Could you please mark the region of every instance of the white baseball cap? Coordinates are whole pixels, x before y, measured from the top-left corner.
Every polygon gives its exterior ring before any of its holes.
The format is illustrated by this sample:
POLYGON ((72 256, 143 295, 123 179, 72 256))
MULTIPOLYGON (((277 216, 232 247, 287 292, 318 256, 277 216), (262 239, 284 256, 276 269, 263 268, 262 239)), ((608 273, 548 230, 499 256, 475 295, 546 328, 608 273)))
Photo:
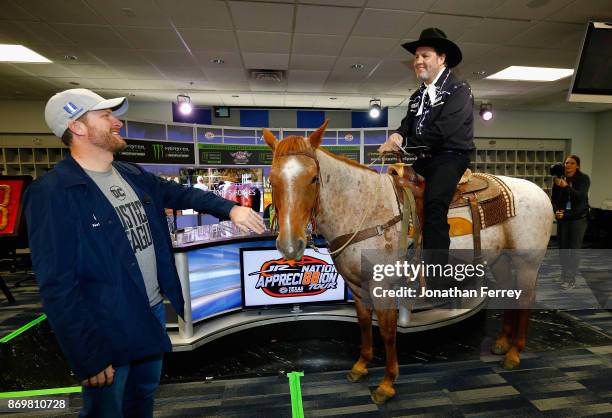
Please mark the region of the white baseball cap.
POLYGON ((45 119, 48 126, 55 135, 61 138, 68 127, 69 121, 77 119, 89 111, 96 110, 111 109, 114 116, 119 116, 125 113, 128 108, 128 102, 126 98, 122 97, 110 99, 105 99, 101 96, 88 89, 79 88, 66 90, 56 94, 48 100, 45 109, 45 119))

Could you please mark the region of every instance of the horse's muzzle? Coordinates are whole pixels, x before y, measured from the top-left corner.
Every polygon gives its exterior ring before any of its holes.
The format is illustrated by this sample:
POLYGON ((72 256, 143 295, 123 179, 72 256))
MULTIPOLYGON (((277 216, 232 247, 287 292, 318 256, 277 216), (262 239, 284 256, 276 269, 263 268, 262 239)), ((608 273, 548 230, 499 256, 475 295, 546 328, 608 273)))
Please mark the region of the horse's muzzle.
POLYGON ((281 253, 285 259, 290 260, 300 260, 303 256, 306 245, 305 239, 286 240, 282 240, 279 238, 277 238, 276 243, 277 248, 281 253))

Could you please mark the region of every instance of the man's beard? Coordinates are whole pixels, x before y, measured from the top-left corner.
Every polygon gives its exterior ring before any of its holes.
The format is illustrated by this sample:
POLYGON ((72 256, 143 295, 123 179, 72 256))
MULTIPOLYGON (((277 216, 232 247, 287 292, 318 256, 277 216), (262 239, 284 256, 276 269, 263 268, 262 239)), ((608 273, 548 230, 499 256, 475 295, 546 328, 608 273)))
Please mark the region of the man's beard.
POLYGON ((417 72, 417 78, 421 81, 425 81, 429 80, 430 76, 430 72, 428 70, 424 70, 424 71, 417 72))
POLYGON ((125 141, 110 132, 96 132, 95 136, 91 140, 92 144, 112 153, 115 153, 122 150, 126 148, 127 145, 125 141))

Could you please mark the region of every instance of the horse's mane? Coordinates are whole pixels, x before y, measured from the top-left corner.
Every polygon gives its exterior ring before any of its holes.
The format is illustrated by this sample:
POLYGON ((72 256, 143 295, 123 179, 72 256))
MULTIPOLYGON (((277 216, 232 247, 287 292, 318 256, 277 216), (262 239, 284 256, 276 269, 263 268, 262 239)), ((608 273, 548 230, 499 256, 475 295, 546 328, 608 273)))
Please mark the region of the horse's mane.
MULTIPOLYGON (((315 149, 312 147, 307 139, 301 136, 288 136, 277 143, 274 152, 274 161, 278 158, 296 153, 302 153, 310 155, 314 158, 315 156, 315 149)), ((372 169, 346 157, 334 154, 322 148, 318 149, 327 155, 335 159, 355 167, 366 170, 376 172, 376 170, 372 169)))

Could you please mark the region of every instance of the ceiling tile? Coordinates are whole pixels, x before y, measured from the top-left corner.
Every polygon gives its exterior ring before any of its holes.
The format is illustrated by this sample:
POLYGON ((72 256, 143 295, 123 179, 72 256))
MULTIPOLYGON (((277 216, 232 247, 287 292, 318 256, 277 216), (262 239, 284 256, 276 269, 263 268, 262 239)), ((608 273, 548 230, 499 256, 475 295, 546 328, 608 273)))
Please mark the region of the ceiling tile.
POLYGON ((388 55, 397 43, 397 39, 385 38, 373 38, 354 36, 350 36, 342 51, 342 56, 359 57, 382 57, 388 55))
POLYGON ((288 91, 311 92, 316 92, 321 91, 324 84, 329 73, 328 71, 311 71, 291 70, 288 74, 288 91))
POLYGON ((194 66, 186 67, 176 67, 171 65, 167 65, 169 66, 158 67, 159 71, 169 80, 189 81, 208 81, 207 77, 205 76, 203 71, 199 68, 194 66))
POLYGON ((459 1, 453 0, 438 0, 429 10, 429 12, 441 13, 453 15, 474 16, 485 16, 498 7, 507 0, 463 0, 459 1))
POLYGON ((241 55, 238 53, 223 51, 195 51, 194 54, 199 62, 203 67, 223 70, 226 69, 243 68, 243 65, 241 55), (222 59, 224 64, 216 64, 211 61, 215 59, 222 59))
POLYGON ((474 17, 458 16, 434 14, 428 14, 430 13, 424 15, 422 19, 410 30, 406 36, 407 38, 418 39, 423 29, 433 27, 439 28, 446 34, 449 39, 453 40, 457 39, 469 29, 474 27, 479 24, 482 18, 474 17))
POLYGON ((332 69, 334 64, 336 60, 336 56, 326 56, 304 55, 300 55, 292 54, 289 66, 290 69, 298 70, 319 71, 328 71, 332 69))
POLYGON ((273 69, 284 70, 288 69, 289 54, 258 53, 243 53, 243 57, 245 65, 248 69, 273 69))
POLYGON ((31 75, 23 69, 19 68, 17 65, 3 62, 1 63, 0 64, 0 76, 4 77, 19 76, 23 77, 31 75))
POLYGON ((346 36, 324 35, 294 34, 292 54, 315 55, 322 55, 333 56, 339 54, 347 38, 346 36))
POLYGON ((484 43, 498 43, 502 44, 509 41, 536 24, 535 23, 509 20, 495 19, 483 19, 475 26, 471 27, 462 35, 456 41, 459 45, 463 42, 484 43))
POLYGON ((360 79, 367 76, 375 67, 381 60, 375 58, 359 57, 340 57, 337 61, 333 69, 334 73, 345 74, 355 78, 360 79), (363 65, 363 69, 353 69, 352 66, 354 64, 359 64, 363 65))
POLYGON ((4 0, 2 3, 2 7, 0 7, 0 19, 13 20, 32 20, 36 17, 30 13, 29 13, 23 8, 19 6, 20 1, 16 0, 4 0))
POLYGON ((192 29, 180 29, 179 32, 192 51, 212 50, 219 51, 229 51, 238 52, 238 45, 233 31, 225 30, 214 30, 192 29))
POLYGON ((25 63, 23 64, 13 64, 18 68, 30 74, 37 76, 49 77, 76 76, 76 74, 69 69, 69 67, 59 64, 54 63, 48 64, 31 63, 29 64, 25 63))
POLYGON ((547 17, 547 20, 551 21, 586 24, 589 20, 598 21, 609 21, 612 16, 612 8, 609 0, 598 0, 580 1, 576 0, 567 6, 547 17))
POLYGON ((207 68, 204 70, 209 80, 216 82, 217 81, 232 81, 239 82, 237 81, 246 82, 247 78, 245 70, 241 69, 212 68, 211 68, 207 68))
POLYGON ((272 4, 230 1, 229 4, 236 30, 257 31, 264 31, 291 32, 293 20, 294 6, 287 4, 272 4))
POLYGON ((419 12, 400 11, 396 11, 372 9, 366 9, 360 17, 352 33, 358 35, 374 37, 384 37, 399 38, 406 34, 422 16, 423 14, 419 12))
POLYGON ((22 44, 30 46, 34 45, 33 49, 39 45, 73 45, 74 43, 70 38, 61 34, 48 24, 43 22, 6 21, 2 21, 0 25, 0 38, 2 42, 22 44))
POLYGON ((427 11, 438 0, 412 0, 408 1, 404 0, 369 0, 366 4, 367 8, 388 9, 402 10, 419 11, 427 11))
POLYGON ((188 67, 196 64, 194 58, 186 52, 182 51, 161 51, 143 50, 139 51, 145 58, 153 64, 160 67, 171 65, 184 67, 188 67))
POLYGON ((130 47, 108 26, 94 25, 57 24, 52 24, 52 27, 60 33, 73 41, 77 44, 85 47, 96 48, 126 48, 130 47))
POLYGON ((94 56, 105 62, 108 66, 123 65, 133 65, 131 66, 141 65, 145 66, 149 65, 146 59, 142 55, 140 51, 127 48, 101 48, 99 49, 88 49, 94 56))
POLYGON ((487 14, 488 17, 494 17, 512 19, 525 19, 526 16, 529 16, 531 20, 540 20, 549 16, 553 13, 558 11, 575 0, 556 0, 536 1, 532 0, 530 1, 506 1, 506 2, 487 14))
POLYGON ((360 9, 321 6, 299 5, 297 10, 295 32, 298 33, 323 34, 328 34, 345 35, 350 32, 360 12, 360 9))
POLYGON ((71 71, 81 77, 92 79, 101 78, 118 78, 122 76, 112 68, 108 67, 104 65, 99 65, 79 64, 77 65, 70 65, 69 68, 71 71))
POLYGON ((113 66, 113 69, 119 73, 123 78, 140 79, 158 79, 163 77, 159 70, 151 64, 146 63, 139 65, 121 65, 113 66))
POLYGON ((514 46, 534 47, 545 48, 554 47, 568 38, 581 38, 584 34, 584 25, 564 23, 560 23, 540 22, 533 27, 511 40, 508 44, 514 46))
POLYGON ((322 5, 329 6, 354 7, 361 7, 365 4, 366 0, 298 0, 298 3, 302 3, 322 5))
POLYGON ((114 27, 117 31, 133 48, 140 49, 150 49, 181 50, 185 48, 174 30, 170 28, 152 28, 130 27, 114 27))
POLYGON ((291 40, 291 33, 261 32, 238 31, 237 33, 240 49, 243 52, 258 52, 279 53, 288 54, 290 50, 291 40))
POLYGON ((180 8, 178 3, 174 0, 155 0, 164 14, 168 16, 177 28, 207 28, 232 29, 232 24, 230 14, 227 6, 224 1, 214 0, 180 0, 180 8))
POLYGON ((82 0, 58 0, 54 1, 44 0, 20 0, 19 5, 29 13, 46 22, 59 23, 98 24, 102 24, 106 23, 104 19, 82 0))
POLYGON ((169 27, 169 19, 157 6, 153 0, 87 0, 87 3, 99 14, 105 18, 108 23, 120 26, 135 26, 158 27, 169 27))

